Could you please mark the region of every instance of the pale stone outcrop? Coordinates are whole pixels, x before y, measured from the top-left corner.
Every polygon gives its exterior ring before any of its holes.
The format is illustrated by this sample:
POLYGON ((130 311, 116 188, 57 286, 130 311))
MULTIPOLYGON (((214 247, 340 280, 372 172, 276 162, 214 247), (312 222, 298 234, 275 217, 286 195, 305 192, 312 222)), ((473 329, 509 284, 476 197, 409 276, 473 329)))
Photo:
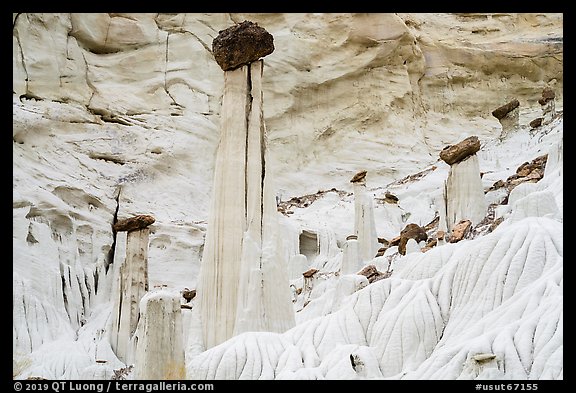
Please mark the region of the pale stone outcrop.
POLYGON ((362 264, 360 259, 359 248, 359 243, 357 239, 347 239, 343 246, 343 252, 341 270, 341 274, 353 274, 357 272, 362 268, 362 264))
POLYGON ((130 340, 137 327, 140 301, 147 291, 149 286, 148 273, 148 262, 149 228, 144 228, 127 232, 126 239, 126 255, 125 259, 119 268, 116 290, 114 294, 114 307, 112 313, 112 328, 110 340, 111 346, 119 359, 127 363, 132 357, 130 340))
POLYGON ((478 158, 475 152, 451 165, 447 180, 445 184, 446 228, 449 233, 457 222, 467 219, 474 225, 480 222, 486 214, 487 208, 480 172, 478 158))
MULTIPOLYGON (((246 330, 282 332, 295 324, 288 281, 287 262, 283 257, 282 240, 279 234, 274 190, 270 183, 270 171, 266 171, 266 130, 263 118, 263 96, 262 87, 263 61, 259 60, 225 72, 221 116, 221 135, 215 166, 212 203, 207 230, 198 288, 198 302, 202 323, 204 344, 206 348, 212 347, 246 330)), ((233 49, 242 43, 235 42, 233 49)))
POLYGON ((358 249, 360 261, 363 263, 374 258, 379 247, 378 237, 376 232, 372 198, 367 192, 366 187, 366 171, 360 171, 349 181, 353 184, 355 217, 354 226, 354 232, 358 239, 358 249))
POLYGON ((114 307, 112 315, 112 328, 110 340, 111 346, 118 358, 126 362, 133 357, 129 343, 137 327, 139 310, 138 306, 141 299, 148 290, 149 285, 148 272, 148 252, 150 231, 147 227, 156 221, 152 215, 137 215, 125 219, 119 220, 112 226, 116 234, 116 252, 125 251, 125 258, 122 260, 120 255, 118 262, 120 266, 115 271, 117 278, 114 296, 114 307), (122 232, 126 232, 125 237, 122 232))
POLYGON ((134 335, 135 355, 135 379, 158 380, 180 380, 186 378, 185 365, 184 346, 180 294, 164 289, 148 292, 140 301, 140 313, 138 327, 134 335))

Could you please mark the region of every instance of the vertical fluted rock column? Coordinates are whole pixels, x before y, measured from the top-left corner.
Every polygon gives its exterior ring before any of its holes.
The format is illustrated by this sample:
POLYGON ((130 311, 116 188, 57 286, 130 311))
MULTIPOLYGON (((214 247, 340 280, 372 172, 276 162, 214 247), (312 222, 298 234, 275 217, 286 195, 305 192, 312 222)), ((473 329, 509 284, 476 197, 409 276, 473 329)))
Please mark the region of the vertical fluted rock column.
POLYGON ((186 378, 185 363, 183 329, 181 310, 180 294, 171 292, 167 290, 157 290, 146 294, 140 301, 140 317, 135 335, 135 378, 151 380, 178 380, 186 378))
POLYGON ((198 305, 202 322, 204 348, 210 348, 243 331, 250 330, 283 331, 295 325, 288 280, 287 263, 284 259, 278 225, 274 190, 270 185, 270 173, 266 169, 266 131, 263 119, 263 98, 262 89, 263 61, 258 59, 269 54, 274 50, 273 37, 262 28, 251 22, 246 21, 219 32, 213 43, 213 52, 215 59, 224 71, 224 89, 221 113, 221 134, 215 165, 213 195, 206 236, 198 289, 198 305))
POLYGON ((555 109, 555 94, 554 90, 549 87, 545 87, 542 92, 541 97, 537 102, 541 105, 542 113, 542 120, 541 125, 545 125, 550 123, 556 114, 555 109))
POLYGON ((476 136, 472 136, 465 139, 458 144, 445 147, 440 153, 440 158, 451 166, 445 187, 446 203, 446 222, 447 230, 451 231, 454 225, 463 220, 470 220, 474 225, 480 222, 486 214, 487 206, 481 179, 480 174, 478 158, 476 153, 480 148, 480 144, 479 140, 476 136))
POLYGON ((356 274, 362 268, 362 264, 360 259, 359 248, 358 240, 356 235, 349 235, 344 243, 343 250, 342 263, 340 272, 344 275, 347 274, 356 274))
POLYGON ((372 199, 368 194, 366 190, 366 171, 361 171, 354 176, 350 181, 353 185, 353 189, 355 201, 355 219, 354 232, 357 237, 359 250, 359 254, 361 262, 365 262, 374 258, 379 247, 377 234, 376 231, 372 199))
POLYGON ((141 299, 148 290, 148 261, 149 231, 148 226, 155 221, 154 217, 149 215, 141 215, 118 221, 113 228, 116 232, 127 231, 126 248, 126 256, 123 263, 120 267, 117 288, 112 316, 112 328, 110 340, 111 346, 119 359, 127 363, 130 358, 130 340, 136 329, 138 323, 139 305, 141 299))
POLYGON ((502 130, 500 136, 501 139, 505 137, 511 131, 518 128, 519 124, 519 101, 515 99, 496 109, 491 114, 498 119, 502 127, 502 130))

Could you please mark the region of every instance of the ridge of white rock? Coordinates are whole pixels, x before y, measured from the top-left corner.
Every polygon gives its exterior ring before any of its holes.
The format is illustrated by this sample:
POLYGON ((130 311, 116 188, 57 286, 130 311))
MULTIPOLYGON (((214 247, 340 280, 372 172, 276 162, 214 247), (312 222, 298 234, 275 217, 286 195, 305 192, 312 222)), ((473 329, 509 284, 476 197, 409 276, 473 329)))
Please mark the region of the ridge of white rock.
POLYGON ((393 378, 466 379, 487 377, 521 379, 562 378, 562 244, 557 235, 562 223, 551 219, 530 217, 511 225, 507 231, 498 230, 473 242, 467 241, 406 256, 406 266, 398 276, 376 282, 350 296, 339 309, 329 315, 304 322, 283 334, 265 334, 245 333, 203 353, 188 362, 187 377, 194 379, 270 379, 274 378, 321 379, 328 377, 328 363, 339 363, 339 370, 330 369, 331 378, 348 378, 352 376, 349 362, 340 362, 360 347, 365 351, 367 360, 372 362, 371 375, 393 378), (499 358, 495 368, 474 374, 464 366, 467 359, 482 352, 495 352, 499 358), (533 342, 535 321, 549 319, 533 342), (533 369, 526 369, 526 364, 541 364, 533 369), (350 345, 348 351, 341 352, 343 345, 350 345))
POLYGON ((362 263, 373 259, 376 254, 379 247, 375 224, 372 196, 367 193, 365 180, 353 183, 354 195, 355 216, 354 221, 354 234, 357 236, 359 256, 362 263))

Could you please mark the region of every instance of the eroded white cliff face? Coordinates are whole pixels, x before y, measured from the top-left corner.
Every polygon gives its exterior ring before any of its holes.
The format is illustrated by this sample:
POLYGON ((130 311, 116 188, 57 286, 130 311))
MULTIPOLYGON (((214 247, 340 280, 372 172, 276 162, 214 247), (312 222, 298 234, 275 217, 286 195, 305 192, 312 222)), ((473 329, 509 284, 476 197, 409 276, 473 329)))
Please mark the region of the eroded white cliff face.
POLYGON ((267 57, 267 77, 263 84, 267 102, 265 113, 275 165, 280 167, 286 189, 296 196, 317 190, 302 182, 301 173, 324 173, 329 166, 331 176, 343 180, 324 184, 342 188, 345 178, 362 167, 353 156, 373 161, 371 172, 374 180, 381 178, 388 180, 409 174, 414 163, 431 159, 452 133, 460 133, 463 118, 470 133, 481 136, 495 133, 500 124, 489 114, 498 104, 512 98, 522 100, 521 123, 525 124, 539 114, 538 95, 547 83, 557 89, 557 107, 562 103, 562 14, 298 14, 97 14, 15 14, 13 51, 14 93, 85 105, 95 113, 121 121, 134 122, 151 114, 169 116, 171 122, 194 113, 217 125, 223 81, 222 73, 210 54, 211 41, 221 30, 245 19, 259 23, 273 35, 278 50, 267 57), (331 150, 355 154, 323 154, 331 150))
MULTIPOLYGON (((558 249, 547 244, 561 239, 561 228, 555 223, 563 213, 562 167, 550 163, 562 161, 561 120, 553 119, 528 139, 526 124, 543 113, 537 99, 547 84, 556 90, 555 112, 563 112, 563 14, 74 14, 13 14, 13 377, 41 376, 52 379, 107 378, 128 365, 116 358, 109 339, 117 267, 112 224, 116 218, 151 212, 157 219, 149 234, 149 285, 196 289, 203 250, 221 125, 220 111, 224 79, 210 52, 210 43, 220 30, 245 19, 257 22, 274 35, 277 50, 267 58, 262 90, 267 100, 263 114, 268 129, 268 165, 283 199, 335 188, 345 193, 330 192, 310 206, 284 218, 290 233, 282 233, 285 260, 302 253, 293 242, 305 227, 317 234, 318 248, 314 260, 300 261, 295 271, 316 267, 324 274, 309 299, 310 303, 297 313, 302 342, 319 343, 307 335, 315 331, 312 316, 339 314, 349 295, 364 285, 353 280, 331 281, 341 266, 344 237, 354 232, 354 212, 349 177, 361 169, 369 168, 376 198, 388 189, 400 197, 399 204, 374 203, 376 234, 389 239, 397 235, 408 219, 424 226, 434 218, 447 168, 441 165, 415 181, 402 182, 403 177, 431 168, 443 145, 473 134, 487 141, 478 155, 484 189, 514 173, 519 165, 549 151, 545 178, 523 193, 551 191, 558 211, 543 210, 536 195, 522 203, 521 210, 503 209, 502 231, 512 222, 545 239, 546 271, 527 280, 526 296, 511 296, 505 313, 499 305, 485 319, 456 322, 472 333, 446 342, 445 350, 429 352, 436 332, 418 344, 406 340, 406 354, 389 369, 407 371, 406 378, 505 377, 528 374, 535 378, 562 378, 561 310, 561 268, 556 268, 558 249), (489 113, 496 105, 514 98, 520 99, 519 128, 499 143, 500 123, 489 113), (479 364, 474 356, 501 348, 494 361, 479 364), (531 326, 538 326, 538 346, 527 343, 531 326), (501 312, 501 333, 487 332, 501 312), (496 365, 496 370, 483 370, 484 365, 496 365), (531 214, 549 215, 534 220, 531 214)), ((334 351, 311 353, 284 339, 295 335, 239 335, 230 348, 242 340, 261 343, 265 336, 284 337, 271 353, 282 353, 281 361, 262 372, 276 378, 329 378, 382 377, 379 365, 388 354, 365 343, 359 330, 349 329, 350 337, 334 339, 325 334, 320 341, 334 351), (356 371, 348 366, 350 353, 358 358, 356 371)), ((419 268, 425 272, 451 256, 451 249, 465 246, 449 244, 423 254, 411 253, 405 258, 424 258, 419 268)), ((189 375, 237 375, 226 364, 209 370, 197 367, 199 360, 190 356, 189 375)), ((431 272, 425 277, 444 291, 449 286, 431 272)), ((259 375, 254 369, 238 366, 246 379, 259 375)), ((395 258, 390 265, 400 276, 404 260, 395 258)), ((384 268, 394 253, 393 247, 377 263, 384 268)), ((259 350, 250 345, 249 359, 260 360, 259 350)), ((439 315, 433 310, 427 313, 426 326, 439 315)), ((185 338, 194 340, 197 330, 185 329, 185 338)), ((358 318, 376 317, 363 307, 358 318)), ((386 313, 400 312, 387 300, 386 313)), ((373 288, 377 281, 358 293, 377 293, 373 288)), ((299 296, 294 309, 304 306, 299 296)), ((424 295, 414 288, 415 300, 424 295)), ((518 265, 522 257, 509 255, 518 265)), ((518 277, 510 273, 510 286, 518 277)), ((412 283, 405 287, 431 285, 412 283)))

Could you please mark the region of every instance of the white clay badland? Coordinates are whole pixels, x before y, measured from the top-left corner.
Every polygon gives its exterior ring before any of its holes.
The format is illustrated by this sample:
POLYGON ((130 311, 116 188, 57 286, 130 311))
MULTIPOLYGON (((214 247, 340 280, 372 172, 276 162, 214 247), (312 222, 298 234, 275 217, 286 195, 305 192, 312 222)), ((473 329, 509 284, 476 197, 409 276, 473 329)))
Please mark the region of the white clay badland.
POLYGON ((563 379, 563 189, 562 14, 341 14, 175 14, 14 14, 13 55, 13 378, 85 379, 136 378, 165 379, 563 379), (276 51, 264 59, 261 84, 252 83, 253 97, 263 97, 252 109, 266 130, 265 182, 261 172, 262 145, 258 144, 239 162, 250 163, 246 172, 229 165, 217 172, 218 162, 228 163, 238 144, 230 144, 231 156, 216 156, 222 130, 240 126, 223 111, 224 75, 207 50, 218 31, 245 19, 257 22, 274 35, 276 51), (367 170, 366 188, 355 193, 365 199, 365 238, 395 238, 408 222, 424 226, 440 215, 440 227, 453 225, 444 215, 452 211, 455 221, 468 214, 474 225, 490 212, 503 220, 495 229, 455 243, 444 242, 424 253, 421 244, 409 241, 405 257, 392 246, 381 256, 367 260, 361 254, 375 245, 347 239, 361 223, 356 222, 354 185, 348 180, 360 170, 367 170), (229 291, 226 300, 202 296, 201 260, 217 244, 241 263, 217 285, 229 291), (503 188, 481 194, 498 180, 506 180, 521 164, 548 153, 542 180, 518 184, 509 195, 503 188), (220 235, 209 235, 211 205, 218 198, 247 225, 234 243, 225 224, 220 235), (476 157, 451 167, 437 158, 441 148, 475 134, 483 144, 476 157), (130 242, 125 232, 112 235, 111 223, 138 214, 153 214, 157 221, 130 242), (489 112, 513 98, 520 100, 519 126, 501 137, 501 125, 489 112), (215 336, 206 348, 201 322, 207 309, 217 309, 215 336), (283 203, 321 190, 314 202, 291 207, 287 216, 276 212, 276 196, 283 203), (555 118, 536 102, 545 85, 556 89, 555 118), (392 276, 372 283, 355 271, 369 263, 392 276), (547 124, 531 131, 528 122, 544 113, 547 124), (180 293, 185 288, 198 290, 198 296, 187 304, 180 293), (130 258, 142 267, 120 275, 130 258), (382 202, 386 190, 399 197, 396 204, 382 202), (132 307, 119 314, 120 297, 132 307), (308 279, 301 274, 312 267, 319 271, 308 279), (258 181, 231 178, 241 172, 258 181), (245 205, 242 190, 244 186, 252 196, 245 205), (444 193, 450 186, 456 190, 446 202, 444 193), (140 315, 135 328, 133 311, 140 315))

